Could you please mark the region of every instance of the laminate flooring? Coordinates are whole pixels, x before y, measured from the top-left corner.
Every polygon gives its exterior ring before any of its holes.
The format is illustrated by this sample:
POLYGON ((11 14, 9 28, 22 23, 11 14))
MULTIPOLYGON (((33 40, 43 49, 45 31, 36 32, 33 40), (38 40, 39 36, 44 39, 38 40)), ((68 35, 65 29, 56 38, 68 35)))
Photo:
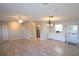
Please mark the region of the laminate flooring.
POLYGON ((79 56, 79 48, 75 46, 67 44, 64 42, 52 40, 48 39, 49 40, 43 40, 37 39, 33 40, 21 39, 16 39, 18 40, 9 41, 1 42, 0 45, 0 56, 79 56))

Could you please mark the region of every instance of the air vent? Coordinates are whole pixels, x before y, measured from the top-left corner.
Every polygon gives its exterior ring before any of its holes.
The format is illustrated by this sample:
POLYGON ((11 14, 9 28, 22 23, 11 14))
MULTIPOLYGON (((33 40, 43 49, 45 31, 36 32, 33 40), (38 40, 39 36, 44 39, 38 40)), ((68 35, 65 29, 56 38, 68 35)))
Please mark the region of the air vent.
POLYGON ((43 3, 43 5, 47 5, 49 3, 43 3))

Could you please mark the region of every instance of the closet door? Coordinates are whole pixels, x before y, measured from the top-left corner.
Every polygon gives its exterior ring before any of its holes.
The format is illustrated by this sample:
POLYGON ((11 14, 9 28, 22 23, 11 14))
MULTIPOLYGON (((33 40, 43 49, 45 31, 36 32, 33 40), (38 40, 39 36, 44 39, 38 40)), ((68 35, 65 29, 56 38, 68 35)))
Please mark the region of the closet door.
POLYGON ((2 25, 2 29, 3 37, 3 41, 7 41, 9 39, 8 36, 8 24, 4 25, 2 25))

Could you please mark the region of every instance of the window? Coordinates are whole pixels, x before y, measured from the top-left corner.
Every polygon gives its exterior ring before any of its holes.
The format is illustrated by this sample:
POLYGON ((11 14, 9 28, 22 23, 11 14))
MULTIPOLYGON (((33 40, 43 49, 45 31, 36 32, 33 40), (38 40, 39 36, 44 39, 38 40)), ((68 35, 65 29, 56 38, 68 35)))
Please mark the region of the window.
POLYGON ((76 33, 78 28, 78 25, 71 25, 70 30, 72 33, 76 33))
POLYGON ((55 28, 56 33, 61 33, 59 32, 63 31, 63 24, 57 24, 56 23, 55 28))

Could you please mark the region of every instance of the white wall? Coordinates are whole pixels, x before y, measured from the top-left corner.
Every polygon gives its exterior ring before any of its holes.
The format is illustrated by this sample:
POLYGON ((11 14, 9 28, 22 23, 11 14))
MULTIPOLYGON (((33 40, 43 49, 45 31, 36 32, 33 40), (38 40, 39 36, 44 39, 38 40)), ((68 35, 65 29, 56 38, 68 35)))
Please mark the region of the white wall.
POLYGON ((63 24, 63 31, 60 33, 56 33, 54 29, 54 27, 54 25, 52 29, 54 30, 52 31, 48 34, 48 38, 58 40, 63 41, 67 40, 66 37, 67 39, 66 35, 68 35, 69 27, 70 24, 78 24, 78 38, 77 43, 79 43, 79 21, 77 20, 74 20, 70 21, 61 21, 55 22, 55 24, 53 25, 58 24, 63 24))
POLYGON ((40 35, 40 39, 43 40, 49 39, 48 38, 47 29, 48 31, 48 29, 44 23, 41 27, 40 35))
MULTIPOLYGON (((69 25, 72 24, 78 24, 79 26, 79 21, 77 20, 70 20, 66 21, 57 21, 53 23, 52 22, 53 26, 51 27, 51 31, 49 33, 49 27, 46 26, 47 22, 39 22, 38 24, 41 26, 40 37, 41 40, 52 39, 56 40, 63 41, 67 40, 67 37, 69 29, 69 25), (55 29, 54 25, 56 24, 63 24, 63 31, 60 33, 56 33, 54 27, 55 29)), ((77 41, 78 43, 79 41, 79 37, 77 41)), ((78 28, 78 30, 79 30, 79 29, 78 28)), ((79 31, 78 32, 79 34, 79 31)))
POLYGON ((36 32, 35 28, 35 24, 33 23, 26 22, 26 23, 21 24, 16 21, 12 21, 8 22, 3 22, 0 26, 0 41, 12 40, 21 39, 26 39, 30 40, 31 39, 35 39, 36 34, 35 30, 36 32), (6 24, 7 26, 8 27, 5 26, 6 24), (6 35, 7 32, 7 37, 6 35), (3 37, 3 38, 2 39, 2 37, 3 37))
POLYGON ((32 23, 28 22, 21 24, 15 21, 13 24, 13 22, 9 22, 8 24, 9 26, 9 32, 10 38, 9 36, 10 41, 12 39, 22 39, 20 38, 29 39, 27 40, 35 39, 36 33, 35 27, 35 23, 34 22, 32 23), (14 24, 15 24, 15 25, 14 26, 14 24))
MULTIPOLYGON (((79 25, 79 21, 77 20, 73 20, 71 21, 59 21, 52 23, 54 24, 52 28, 51 27, 51 31, 49 33, 49 28, 46 26, 47 22, 43 22, 41 21, 37 23, 39 24, 41 28, 40 33, 40 38, 41 40, 52 39, 63 41, 67 40, 65 39, 66 37, 64 36, 68 34, 68 26, 71 24, 78 24, 78 27, 79 25), (57 24, 63 24, 63 31, 60 33, 56 33, 54 29, 54 25, 57 24)), ((4 24, 8 24, 8 30, 9 28, 8 35, 9 33, 8 37, 9 35, 9 40, 13 40, 23 38, 31 40, 29 39, 35 39, 36 37, 36 27, 35 29, 36 24, 27 22, 24 24, 20 24, 16 21, 12 21, 7 23, 1 23, 4 24)), ((0 38, 1 38, 2 38, 1 34, 2 35, 1 33, 0 34, 0 38)), ((1 27, 0 25, 0 32, 1 32, 1 27)), ((78 31, 78 37, 79 35, 79 31, 78 31)), ((78 38, 78 43, 79 41, 79 37, 78 38)), ((79 26, 78 28, 78 29, 79 30, 79 26)), ((3 39, 0 39, 0 40, 1 40, 3 39)))

